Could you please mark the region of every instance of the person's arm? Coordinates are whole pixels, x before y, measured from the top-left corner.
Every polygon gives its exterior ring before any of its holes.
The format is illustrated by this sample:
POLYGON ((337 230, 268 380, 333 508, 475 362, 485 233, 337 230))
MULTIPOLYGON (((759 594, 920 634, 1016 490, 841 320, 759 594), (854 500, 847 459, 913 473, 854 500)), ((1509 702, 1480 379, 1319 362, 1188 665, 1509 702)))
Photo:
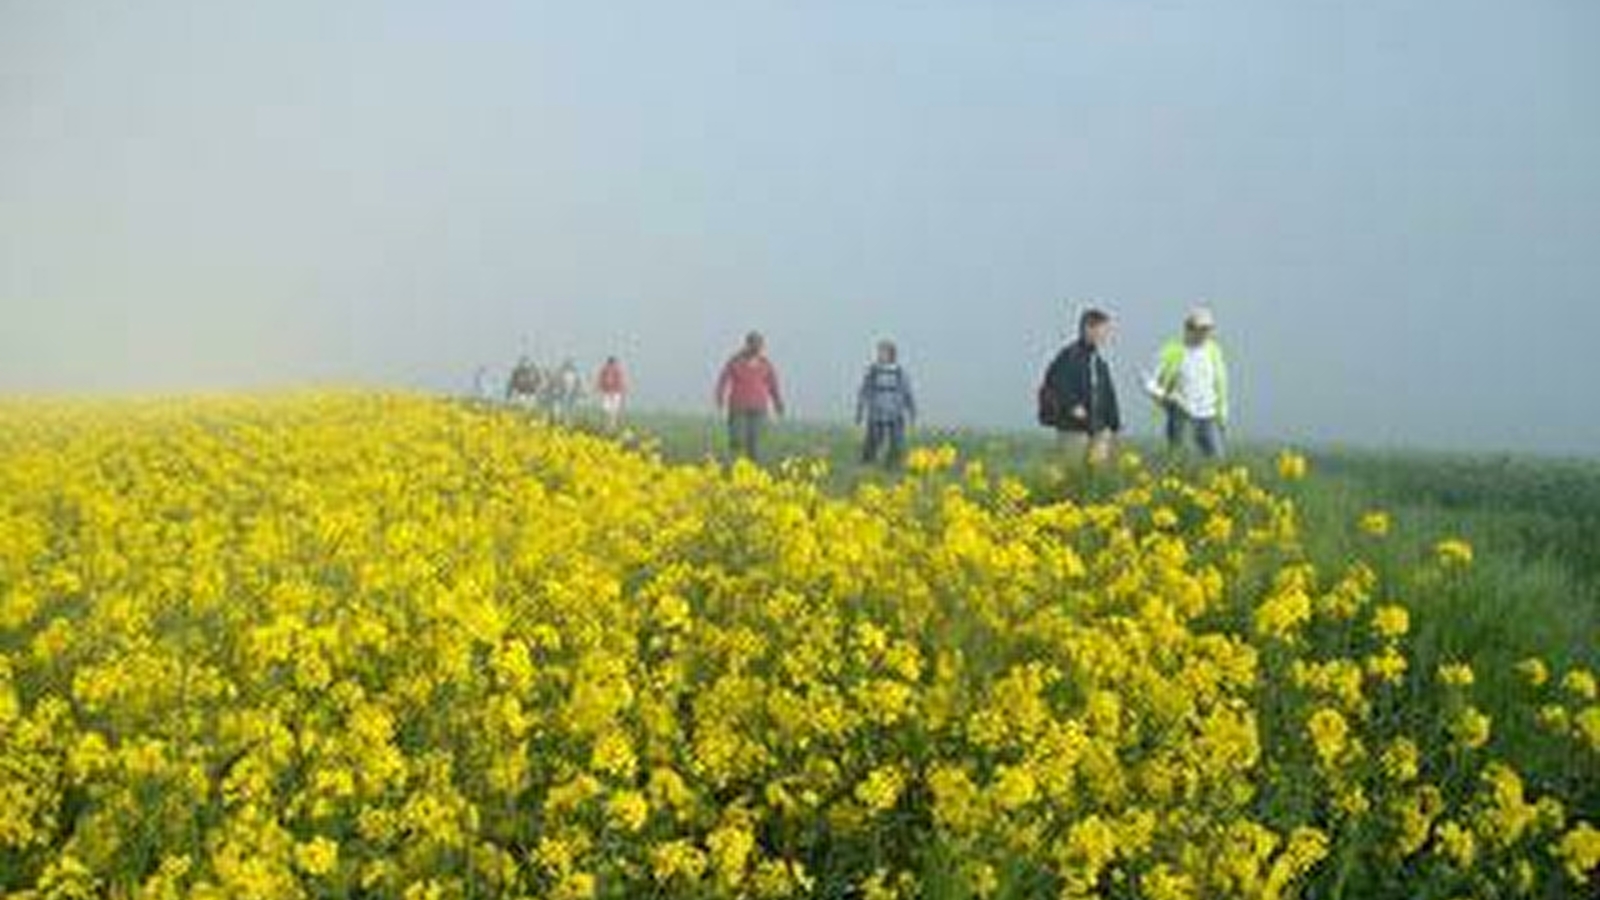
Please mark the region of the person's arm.
POLYGON ((731 360, 723 367, 718 380, 714 395, 714 402, 717 409, 721 410, 726 406, 733 376, 732 364, 731 360))
POLYGON ((1120 432, 1122 428, 1119 399, 1111 367, 1107 364, 1105 370, 1105 376, 1104 380, 1106 396, 1106 425, 1112 432, 1120 432))
POLYGON ((1164 404, 1171 401, 1171 386, 1167 383, 1167 353, 1163 350, 1158 350, 1153 360, 1147 375, 1144 379, 1144 390, 1157 404, 1164 404))
POLYGON ((909 375, 908 376, 902 368, 900 381, 907 417, 907 422, 912 423, 917 419, 917 412, 915 399, 909 375))
POLYGON ((765 368, 765 376, 769 395, 772 401, 775 413, 779 416, 785 416, 785 405, 780 392, 778 374, 775 366, 768 362, 765 368))
POLYGON ((869 366, 858 389, 855 421, 857 425, 864 424, 870 403, 870 397, 872 370, 869 366))

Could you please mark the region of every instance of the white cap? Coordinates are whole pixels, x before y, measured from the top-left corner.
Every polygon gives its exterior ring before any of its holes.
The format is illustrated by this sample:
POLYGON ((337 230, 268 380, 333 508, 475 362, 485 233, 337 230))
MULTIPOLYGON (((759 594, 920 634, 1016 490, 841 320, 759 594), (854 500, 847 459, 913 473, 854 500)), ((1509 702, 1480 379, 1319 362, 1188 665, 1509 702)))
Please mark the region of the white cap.
POLYGON ((1214 329, 1216 325, 1215 317, 1211 309, 1205 306, 1197 306, 1190 311, 1185 321, 1191 327, 1201 329, 1214 329))

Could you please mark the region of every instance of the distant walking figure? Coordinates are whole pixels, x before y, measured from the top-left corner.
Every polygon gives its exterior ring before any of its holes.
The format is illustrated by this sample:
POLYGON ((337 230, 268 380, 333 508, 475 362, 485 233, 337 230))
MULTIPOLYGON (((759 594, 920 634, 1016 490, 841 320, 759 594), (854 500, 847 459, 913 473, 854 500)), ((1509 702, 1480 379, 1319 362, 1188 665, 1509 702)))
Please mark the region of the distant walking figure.
POLYGON ((626 390, 626 381, 624 371, 617 356, 609 356, 597 375, 596 386, 608 430, 615 432, 620 428, 626 390))
POLYGON ((868 366, 858 392, 856 419, 858 425, 866 424, 866 432, 861 461, 866 464, 877 462, 881 451, 885 468, 897 468, 903 458, 907 427, 914 421, 916 413, 915 403, 909 378, 898 361, 897 347, 893 342, 885 340, 878 343, 876 360, 868 366))
POLYGON ((524 355, 519 360, 509 375, 505 390, 505 398, 506 402, 527 408, 537 404, 544 385, 544 377, 535 363, 524 355))
POLYGON ((1168 447, 1175 452, 1183 448, 1190 431, 1201 454, 1209 459, 1225 456, 1225 433, 1229 410, 1229 376, 1225 353, 1215 337, 1216 323, 1212 310, 1198 306, 1186 317, 1183 337, 1173 339, 1162 347, 1157 357, 1153 374, 1147 380, 1146 389, 1165 412, 1168 447))
POLYGON ((565 360, 551 378, 551 408, 556 421, 561 424, 569 424, 573 421, 583 390, 583 379, 574 361, 570 358, 565 360))
POLYGON ((750 332, 746 337, 744 345, 724 366, 716 386, 715 401, 719 411, 725 410, 727 415, 730 455, 754 460, 759 459, 759 443, 770 410, 780 416, 784 415, 784 405, 780 392, 776 369, 766 356, 764 337, 758 332, 750 332))
POLYGON ((1112 319, 1105 311, 1092 308, 1082 314, 1079 321, 1078 338, 1060 351, 1048 367, 1039 392, 1039 419, 1042 425, 1056 429, 1064 446, 1072 458, 1094 466, 1104 463, 1110 458, 1116 435, 1122 427, 1121 415, 1111 369, 1102 352, 1111 338, 1112 319))

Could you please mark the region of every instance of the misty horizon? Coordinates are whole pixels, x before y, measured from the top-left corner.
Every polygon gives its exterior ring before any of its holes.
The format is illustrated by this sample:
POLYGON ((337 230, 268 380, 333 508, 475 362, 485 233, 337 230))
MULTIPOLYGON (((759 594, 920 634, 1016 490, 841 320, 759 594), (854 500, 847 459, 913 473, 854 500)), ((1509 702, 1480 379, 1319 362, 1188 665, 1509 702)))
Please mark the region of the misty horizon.
POLYGON ((1215 308, 1234 372, 1237 439, 1595 455, 1600 429, 1584 365, 1600 332, 1600 6, 1575 0, 1370 8, 1331 4, 1132 2, 859 5, 840 3, 584 7, 489 3, 440 8, 370 2, 236 6, 165 0, 133 7, 0 1, 0 395, 154 393, 358 383, 466 394, 480 365, 501 377, 524 352, 548 364, 573 356, 589 376, 607 354, 623 358, 640 408, 709 413, 716 373, 748 329, 764 331, 796 417, 847 420, 861 371, 879 337, 896 339, 930 425, 1030 428, 1038 379, 1086 304, 1111 310, 1119 329, 1110 353, 1133 433, 1155 431, 1139 376, 1193 304, 1215 308))

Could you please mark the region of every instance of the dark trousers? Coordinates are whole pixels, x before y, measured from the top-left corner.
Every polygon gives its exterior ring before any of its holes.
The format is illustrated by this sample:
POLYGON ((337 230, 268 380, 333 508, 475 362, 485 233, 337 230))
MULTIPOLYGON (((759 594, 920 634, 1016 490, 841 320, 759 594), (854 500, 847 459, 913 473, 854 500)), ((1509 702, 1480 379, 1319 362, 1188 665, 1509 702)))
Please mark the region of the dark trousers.
POLYGON ((887 467, 894 468, 900 465, 904 457, 906 428, 904 419, 890 419, 879 421, 869 421, 867 427, 862 453, 862 462, 866 464, 877 462, 881 453, 886 452, 883 457, 883 464, 887 467))
POLYGON ((759 441, 765 425, 766 413, 760 410, 730 410, 728 420, 728 438, 730 455, 734 458, 743 458, 755 461, 759 460, 759 441))
POLYGON ((1217 418, 1196 418, 1191 416, 1175 402, 1166 405, 1167 418, 1166 433, 1169 448, 1174 451, 1181 450, 1185 444, 1189 433, 1193 433, 1195 443, 1204 458, 1221 458, 1225 452, 1224 426, 1217 418))

